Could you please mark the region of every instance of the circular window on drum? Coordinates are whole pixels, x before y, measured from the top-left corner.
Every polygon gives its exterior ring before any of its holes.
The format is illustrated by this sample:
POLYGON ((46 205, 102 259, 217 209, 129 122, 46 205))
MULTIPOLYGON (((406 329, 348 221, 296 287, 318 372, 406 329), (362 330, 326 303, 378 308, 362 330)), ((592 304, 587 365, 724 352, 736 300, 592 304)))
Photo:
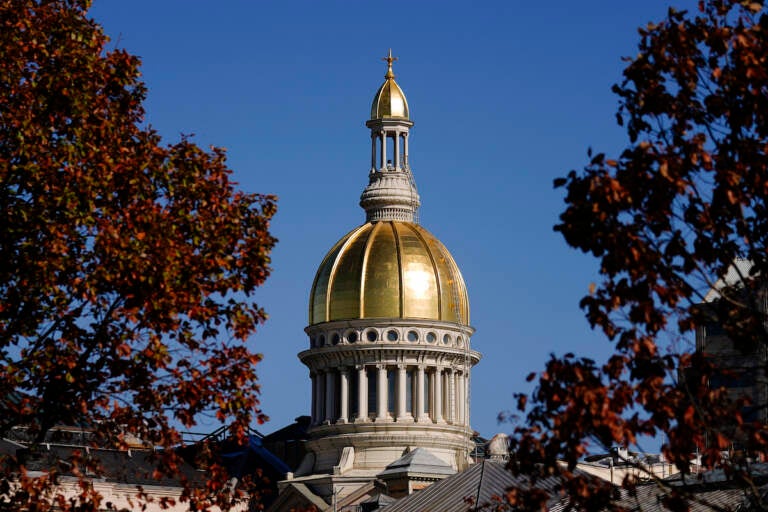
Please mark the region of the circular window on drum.
POLYGON ((456 342, 458 347, 462 347, 464 346, 463 342, 463 338, 460 336, 458 336, 456 342))
POLYGON ((417 342, 419 339, 419 335, 416 331, 412 330, 407 332, 407 338, 410 343, 411 342, 417 342))
POLYGON ((320 346, 324 346, 326 341, 326 339, 324 335, 320 335, 318 339, 318 341, 317 345, 320 346))
POLYGON ((352 331, 347 334, 346 338, 349 343, 353 343, 357 342, 358 338, 357 332, 353 331, 352 331))
POLYGON ((340 337, 338 333, 334 333, 332 339, 332 345, 337 345, 339 342, 340 341, 340 337))
POLYGON ((446 346, 447 345, 451 344, 452 340, 452 338, 449 334, 445 334, 443 337, 443 342, 446 346))
POLYGON ((366 337, 369 342, 373 342, 377 341, 378 337, 378 333, 374 330, 370 330, 366 332, 366 337))
POLYGON ((436 334, 432 332, 428 332, 426 336, 426 341, 429 343, 435 343, 435 342, 437 338, 436 334))
POLYGON ((387 340, 390 341, 397 341, 399 337, 398 332, 394 330, 389 330, 387 333, 387 340))

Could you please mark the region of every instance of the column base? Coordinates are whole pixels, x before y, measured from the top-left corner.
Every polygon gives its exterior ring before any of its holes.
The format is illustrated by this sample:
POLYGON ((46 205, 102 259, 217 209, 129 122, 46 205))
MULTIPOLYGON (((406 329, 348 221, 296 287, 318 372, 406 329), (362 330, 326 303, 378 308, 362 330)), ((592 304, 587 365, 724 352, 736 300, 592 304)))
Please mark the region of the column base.
POLYGON ((412 423, 414 422, 414 418, 409 412, 404 415, 396 418, 395 421, 399 423, 406 423, 404 422, 412 423))
POLYGON ((386 416, 384 417, 377 417, 374 419, 374 423, 379 423, 392 422, 393 420, 394 419, 390 416, 386 416))
POLYGON ((427 416, 422 416, 416 420, 416 423, 423 424, 430 424, 434 422, 427 416))

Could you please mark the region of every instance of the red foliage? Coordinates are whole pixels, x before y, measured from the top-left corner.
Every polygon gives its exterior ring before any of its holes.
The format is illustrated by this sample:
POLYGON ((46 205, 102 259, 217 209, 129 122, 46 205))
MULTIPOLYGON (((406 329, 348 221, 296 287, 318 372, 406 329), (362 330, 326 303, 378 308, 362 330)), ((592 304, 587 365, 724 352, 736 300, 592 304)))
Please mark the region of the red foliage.
MULTIPOLYGON (((681 344, 697 324, 714 321, 722 325, 736 347, 750 355, 766 350, 765 277, 768 273, 768 56, 768 17, 761 2, 703 1, 697 13, 670 9, 666 20, 640 29, 639 53, 628 61, 622 84, 613 87, 621 102, 617 121, 627 129, 630 143, 617 159, 597 154, 581 172, 572 171, 554 184, 566 190, 566 208, 555 227, 570 245, 599 259, 601 279, 580 302, 592 327, 601 330, 614 345, 614 354, 602 365, 570 355, 551 358, 532 396, 518 400, 522 410, 528 411, 526 424, 516 430, 513 467, 520 472, 559 475, 576 509, 597 510, 589 501, 605 491, 570 472, 588 449, 635 445, 639 435, 665 435, 664 455, 686 474, 694 451, 702 450, 706 466, 735 471, 741 460, 723 457, 723 451, 739 444, 745 454, 763 454, 767 448, 764 423, 743 421, 741 413, 746 402, 708 385, 718 362, 681 344), (700 306, 709 290, 738 258, 749 260, 753 267, 706 309, 700 306), (558 465, 557 460, 567 461, 567 470, 558 465)), ((677 490, 663 504, 672 510, 684 510, 689 496, 677 490)))
MULTIPOLYGON (((178 464, 170 449, 181 441, 176 425, 192 426, 201 412, 233 423, 233 433, 242 436, 252 420, 261 421, 255 367, 261 358, 244 344, 267 315, 249 298, 269 274, 270 251, 276 241, 267 230, 276 207, 274 197, 236 191, 222 149, 203 150, 187 139, 165 146, 156 133, 143 125, 145 86, 139 79, 139 59, 121 49, 107 50, 103 29, 87 17, 87 0, 0 0, 0 317, 0 436, 22 425, 40 442, 54 424, 88 425, 96 429, 102 444, 123 448, 128 433, 166 451, 159 472, 173 475, 178 464)), ((21 480, 30 492, 41 482, 21 480)), ((5 461, 2 468, 21 469, 5 461)))

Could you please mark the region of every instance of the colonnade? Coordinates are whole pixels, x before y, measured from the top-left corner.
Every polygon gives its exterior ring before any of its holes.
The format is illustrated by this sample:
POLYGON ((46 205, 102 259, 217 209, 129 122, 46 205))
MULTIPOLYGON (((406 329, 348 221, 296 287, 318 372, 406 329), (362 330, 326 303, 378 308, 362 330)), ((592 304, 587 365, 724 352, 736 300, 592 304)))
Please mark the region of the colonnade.
POLYGON ((312 383, 312 423, 316 425, 372 422, 446 423, 464 426, 468 425, 468 373, 461 369, 450 367, 399 364, 395 365, 378 364, 323 369, 310 372, 312 383))
POLYGON ((392 130, 382 130, 378 132, 372 131, 371 136, 372 140, 371 153, 371 168, 382 171, 387 170, 395 170, 400 171, 407 167, 408 163, 408 131, 401 129, 396 129, 392 130), (388 153, 387 144, 388 138, 393 145, 392 152, 388 153))

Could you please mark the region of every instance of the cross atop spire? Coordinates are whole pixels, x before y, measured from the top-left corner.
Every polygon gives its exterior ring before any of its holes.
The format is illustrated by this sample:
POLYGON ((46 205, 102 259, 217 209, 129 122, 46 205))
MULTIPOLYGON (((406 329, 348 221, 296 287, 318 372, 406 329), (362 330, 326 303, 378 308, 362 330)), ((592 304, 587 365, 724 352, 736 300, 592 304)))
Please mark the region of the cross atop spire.
POLYGON ((398 59, 397 57, 393 57, 392 54, 391 47, 389 50, 388 56, 387 56, 381 59, 389 64, 388 65, 388 69, 386 75, 385 73, 385 78, 394 78, 395 76, 392 69, 392 63, 398 59))

